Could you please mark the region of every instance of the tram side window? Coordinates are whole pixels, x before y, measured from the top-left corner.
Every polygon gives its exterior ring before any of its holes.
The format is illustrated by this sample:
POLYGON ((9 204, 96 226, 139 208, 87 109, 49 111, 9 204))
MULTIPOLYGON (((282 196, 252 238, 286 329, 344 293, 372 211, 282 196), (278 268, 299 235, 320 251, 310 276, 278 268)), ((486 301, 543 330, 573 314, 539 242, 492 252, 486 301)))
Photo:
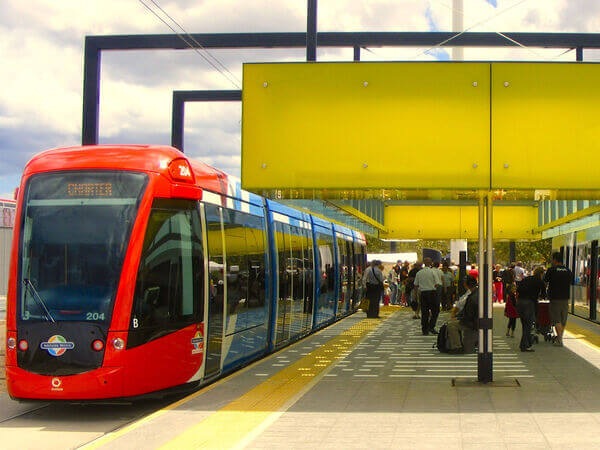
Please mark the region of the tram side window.
POLYGON ((264 224, 264 218, 234 210, 224 209, 223 213, 226 247, 227 273, 227 333, 230 334, 259 324, 264 323, 264 315, 255 311, 265 307, 265 284, 266 252, 264 224), (230 324, 236 315, 235 328, 230 324))
POLYGON ((203 290, 204 272, 202 236, 200 219, 194 201, 166 199, 156 199, 153 204, 146 231, 138 273, 134 298, 134 313, 132 317, 132 329, 162 326, 171 329, 174 324, 183 326, 201 319, 203 314, 203 290))
POLYGON ((343 303, 346 299, 347 281, 347 274, 348 270, 345 240, 339 237, 337 239, 339 270, 339 302, 343 303))
POLYGON ((289 225, 278 222, 275 222, 275 227, 277 244, 279 275, 279 298, 283 300, 287 299, 291 294, 291 270, 288 270, 287 264, 290 258, 289 225))
POLYGON ((245 214, 238 211, 227 209, 223 209, 223 217, 226 247, 226 251, 227 271, 226 275, 227 281, 227 333, 232 333, 246 327, 242 316, 236 317, 244 312, 248 298, 247 286, 248 284, 248 267, 246 255, 246 239, 244 227, 245 214), (235 318, 235 327, 229 324, 235 318))
POLYGON ((246 246, 247 250, 246 255, 248 259, 249 276, 248 281, 248 300, 247 305, 249 313, 247 323, 248 327, 262 324, 265 320, 264 314, 259 311, 265 307, 266 260, 265 223, 264 218, 247 214, 247 219, 245 225, 246 246))
POLYGON ((210 204, 205 204, 205 211, 207 231, 207 251, 209 255, 208 259, 209 279, 209 301, 212 310, 218 307, 222 312, 222 307, 224 299, 224 275, 223 270, 224 266, 223 249, 223 239, 221 225, 220 207, 210 204))
POLYGON ((309 310, 312 311, 312 307, 314 287, 314 259, 312 231, 306 229, 307 241, 305 263, 305 296, 307 300, 308 304, 309 310))

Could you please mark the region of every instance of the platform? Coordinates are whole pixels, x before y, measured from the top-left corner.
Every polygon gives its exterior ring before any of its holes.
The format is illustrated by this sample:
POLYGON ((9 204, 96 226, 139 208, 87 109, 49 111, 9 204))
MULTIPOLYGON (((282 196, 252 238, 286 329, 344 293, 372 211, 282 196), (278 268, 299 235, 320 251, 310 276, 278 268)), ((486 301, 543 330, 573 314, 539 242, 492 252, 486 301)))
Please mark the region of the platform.
MULTIPOLYGON (((88 410, 68 424, 68 408, 63 406, 60 413, 43 410, 0 424, 3 448, 32 448, 44 444, 45 448, 78 447, 91 448, 244 448, 261 449, 284 448, 435 448, 454 449, 483 448, 599 448, 600 439, 600 327, 571 316, 564 348, 556 348, 542 341, 531 354, 518 352, 518 338, 504 337, 506 320, 502 308, 494 307, 494 377, 507 382, 494 386, 473 385, 453 387, 450 380, 473 380, 476 375, 476 355, 444 355, 432 348, 434 336, 421 336, 419 323, 408 310, 388 307, 382 320, 367 319, 360 312, 193 394, 161 408, 157 403, 128 409, 116 405, 88 410), (124 416, 144 415, 125 427, 114 425, 124 416), (86 428, 86 435, 77 432, 77 428, 86 428)), ((448 313, 442 313, 439 323, 446 319, 448 313)))

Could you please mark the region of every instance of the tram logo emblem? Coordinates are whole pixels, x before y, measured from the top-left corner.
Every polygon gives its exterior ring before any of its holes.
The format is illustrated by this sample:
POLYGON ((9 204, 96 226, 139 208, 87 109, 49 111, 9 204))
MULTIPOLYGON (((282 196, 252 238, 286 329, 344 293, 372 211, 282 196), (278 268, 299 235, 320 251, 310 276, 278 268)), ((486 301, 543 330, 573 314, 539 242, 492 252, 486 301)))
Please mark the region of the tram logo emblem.
POLYGON ((60 379, 61 378, 53 378, 51 381, 52 387, 54 388, 58 388, 60 387, 62 383, 60 379))
POLYGON ((55 335, 50 337, 47 342, 43 342, 40 344, 40 348, 47 351, 50 355, 55 357, 62 356, 66 351, 74 348, 75 344, 72 342, 68 342, 63 336, 59 335, 55 335))
POLYGON ((197 331, 194 336, 191 340, 192 346, 193 344, 192 354, 197 354, 202 352, 203 350, 203 337, 201 331, 197 331))

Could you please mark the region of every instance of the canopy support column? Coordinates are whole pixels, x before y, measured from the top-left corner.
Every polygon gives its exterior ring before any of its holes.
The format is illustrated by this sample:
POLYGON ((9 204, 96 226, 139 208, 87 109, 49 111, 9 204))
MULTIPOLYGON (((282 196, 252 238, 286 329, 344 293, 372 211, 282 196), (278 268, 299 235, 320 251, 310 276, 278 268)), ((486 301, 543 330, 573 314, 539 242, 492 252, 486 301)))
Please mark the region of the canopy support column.
POLYGON ((492 192, 488 192, 485 196, 482 192, 479 198, 479 260, 480 264, 479 275, 479 319, 478 330, 479 334, 478 353, 478 381, 485 383, 493 382, 493 349, 492 330, 493 326, 492 305, 492 276, 493 254, 493 203, 492 192), (485 246, 486 250, 484 256, 484 221, 485 223, 485 246))

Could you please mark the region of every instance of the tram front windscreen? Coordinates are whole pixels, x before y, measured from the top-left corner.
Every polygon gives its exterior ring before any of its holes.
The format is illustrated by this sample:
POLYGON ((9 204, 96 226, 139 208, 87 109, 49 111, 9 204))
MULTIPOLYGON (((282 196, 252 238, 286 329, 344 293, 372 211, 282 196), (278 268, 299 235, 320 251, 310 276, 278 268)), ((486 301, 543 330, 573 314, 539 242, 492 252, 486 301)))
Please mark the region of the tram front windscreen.
POLYGON ((40 174, 32 176, 25 187, 21 235, 17 314, 20 322, 53 321, 84 321, 100 323, 109 323, 123 263, 131 231, 148 177, 142 173, 123 171, 69 171, 40 174))

